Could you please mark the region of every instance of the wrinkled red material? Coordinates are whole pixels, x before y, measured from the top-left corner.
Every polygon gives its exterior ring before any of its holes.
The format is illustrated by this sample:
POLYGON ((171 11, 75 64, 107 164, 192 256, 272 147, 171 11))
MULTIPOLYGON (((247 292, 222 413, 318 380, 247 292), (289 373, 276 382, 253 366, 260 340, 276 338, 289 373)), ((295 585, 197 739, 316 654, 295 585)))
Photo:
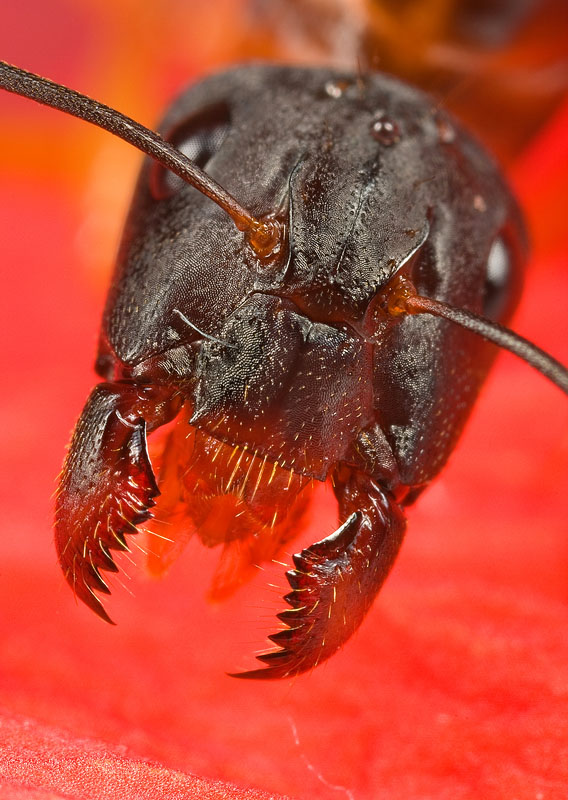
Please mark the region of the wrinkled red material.
MULTIPOLYGON (((81 215, 75 183, 9 164, 5 126, 24 114, 37 137, 45 121, 44 112, 21 111, 12 102, 9 113, 1 110, 0 247, 2 262, 1 434, 0 643, 0 797, 13 800, 42 798, 258 798, 285 794, 298 798, 483 798, 487 800, 565 800, 568 784, 568 540, 566 517, 568 410, 561 394, 509 355, 501 356, 474 418, 443 477, 422 498, 410 514, 408 536, 398 562, 360 632, 344 650, 311 675, 278 684, 240 683, 224 672, 253 667, 250 650, 264 645, 285 588, 281 565, 264 571, 228 603, 214 607, 203 600, 217 557, 192 542, 164 580, 150 583, 125 561, 133 597, 117 585, 109 608, 119 627, 106 626, 84 607, 76 606, 58 568, 52 542, 52 494, 70 430, 94 381, 91 367, 102 300, 76 265, 81 215)), ((568 118, 566 107, 516 168, 514 179, 533 217, 537 246, 516 328, 568 362, 568 236, 555 220, 566 199, 568 118)), ((333 529, 334 511, 326 495, 321 495, 302 545, 333 529)), ((29 50, 24 65, 51 72, 44 53, 36 62, 29 50)), ((84 72, 70 70, 70 75, 86 90, 84 72)), ((81 59, 71 47, 69 59, 81 59)))
POLYGON ((53 800, 66 799, 120 800, 135 797, 139 800, 152 800, 166 797, 170 800, 226 800, 233 797, 242 800, 268 800, 276 795, 250 789, 239 790, 219 781, 206 780, 152 763, 126 757, 118 748, 84 739, 72 739, 59 731, 36 724, 27 719, 13 719, 3 714, 0 720, 0 735, 2 742, 2 761, 0 765, 0 797, 15 798, 49 797, 53 800))

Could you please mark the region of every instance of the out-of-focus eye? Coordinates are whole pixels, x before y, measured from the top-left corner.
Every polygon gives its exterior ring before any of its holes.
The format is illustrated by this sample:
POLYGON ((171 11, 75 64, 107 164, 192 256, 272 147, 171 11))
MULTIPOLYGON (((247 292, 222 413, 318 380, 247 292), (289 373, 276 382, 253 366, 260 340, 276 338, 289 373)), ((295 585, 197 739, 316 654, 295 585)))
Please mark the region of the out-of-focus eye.
MULTIPOLYGON (((204 169, 210 160, 220 148, 230 128, 230 115, 228 106, 224 103, 220 103, 205 109, 183 122, 171 131, 165 138, 199 167, 204 169)), ((182 179, 156 162, 152 167, 152 172, 150 178, 150 185, 153 196, 157 199, 168 197, 176 193, 186 184, 182 179)))
POLYGON ((495 240, 490 250, 487 262, 485 283, 483 293, 483 315, 494 320, 499 320, 503 315, 509 303, 512 288, 513 256, 510 246, 503 235, 499 235, 495 240))

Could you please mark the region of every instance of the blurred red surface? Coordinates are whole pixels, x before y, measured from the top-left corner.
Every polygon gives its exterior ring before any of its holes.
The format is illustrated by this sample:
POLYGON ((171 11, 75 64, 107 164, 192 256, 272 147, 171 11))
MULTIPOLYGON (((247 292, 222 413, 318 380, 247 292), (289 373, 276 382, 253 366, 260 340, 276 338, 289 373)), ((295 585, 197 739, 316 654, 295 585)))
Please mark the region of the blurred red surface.
MULTIPOLYGON (((284 589, 283 567, 269 568, 224 606, 210 606, 204 600, 215 557, 192 543, 164 580, 150 583, 127 564, 129 594, 117 586, 111 609, 119 627, 107 626, 73 601, 56 564, 51 533, 52 493, 70 431, 93 382, 92 363, 112 244, 138 159, 125 147, 78 123, 19 99, 0 96, 0 249, 3 266, 0 420, 2 527, 0 550, 0 798, 215 797, 378 798, 566 798, 568 781, 568 544, 566 517, 568 412, 562 395, 510 356, 500 356, 475 415, 447 470, 410 513, 408 536, 396 568, 358 635, 341 653, 311 675, 277 684, 241 683, 224 672, 253 665, 249 653, 264 646, 284 589)), ((24 1, 4 11, 0 40, 2 57, 72 84, 150 123, 164 97, 194 74, 235 56, 220 24, 206 40, 199 28, 180 30, 183 3, 149 4, 139 17, 139 3, 24 1)), ((515 328, 568 362, 568 236, 565 226, 568 167, 568 109, 565 105, 515 166, 512 176, 534 229, 535 252, 515 328)), ((334 509, 323 491, 301 542, 313 541, 334 528, 334 509)), ((218 7, 237 19, 238 3, 227 1, 218 7)), ((196 3, 198 22, 210 18, 206 3, 196 3)))

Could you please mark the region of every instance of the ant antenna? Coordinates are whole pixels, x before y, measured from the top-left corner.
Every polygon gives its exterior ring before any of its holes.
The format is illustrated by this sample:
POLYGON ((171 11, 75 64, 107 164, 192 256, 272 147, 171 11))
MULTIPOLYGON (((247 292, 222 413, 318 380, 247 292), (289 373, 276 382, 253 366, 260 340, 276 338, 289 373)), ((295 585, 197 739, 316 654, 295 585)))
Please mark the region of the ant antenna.
POLYGON ((542 349, 518 334, 503 326, 467 310, 456 308, 448 304, 419 295, 411 281, 403 276, 397 276, 385 293, 385 308, 390 315, 397 316, 420 314, 426 313, 449 320, 454 323, 513 353, 537 370, 568 395, 568 369, 542 349))
POLYGON ((259 256, 266 257, 276 250, 283 236, 282 227, 275 219, 257 219, 222 187, 189 159, 156 133, 117 111, 69 88, 0 60, 0 88, 57 109, 102 128, 131 144, 177 175, 221 207, 232 219, 238 229, 246 233, 248 241, 259 256))

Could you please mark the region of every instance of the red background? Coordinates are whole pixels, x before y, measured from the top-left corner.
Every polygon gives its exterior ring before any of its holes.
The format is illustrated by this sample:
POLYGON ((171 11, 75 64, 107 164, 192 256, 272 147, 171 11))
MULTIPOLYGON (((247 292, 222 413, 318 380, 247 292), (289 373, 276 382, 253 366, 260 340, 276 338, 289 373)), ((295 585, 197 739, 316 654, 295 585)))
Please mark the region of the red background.
MULTIPOLYGON (((94 380, 92 365, 104 287, 137 160, 127 146, 66 117, 4 94, 0 96, 0 253, 3 277, 1 299, 0 485, 2 514, 0 559, 0 797, 211 797, 382 798, 566 798, 568 783, 568 547, 566 512, 568 446, 566 401, 559 392, 508 355, 500 356, 474 417, 446 472, 410 513, 408 538, 392 575, 356 638, 324 667, 293 681, 265 685, 235 681, 224 672, 252 666, 251 652, 264 646, 285 588, 283 566, 260 573, 256 582, 220 608, 203 600, 215 556, 192 544, 164 581, 153 583, 127 565, 129 594, 118 588, 110 607, 119 627, 111 628, 74 603, 56 564, 51 532, 52 494, 70 431, 94 380), (242 790, 211 782, 230 781, 242 790)), ((23 0, 2 12, 1 57, 73 85, 151 125, 162 103, 191 76, 238 57, 238 2, 195 3, 191 26, 183 3, 76 2, 23 0)), ((568 108, 566 104, 513 168, 512 177, 531 220, 535 249, 516 329, 568 362, 568 237, 565 226, 568 167, 568 108)), ((304 543, 333 530, 334 509, 322 493, 304 543)))

